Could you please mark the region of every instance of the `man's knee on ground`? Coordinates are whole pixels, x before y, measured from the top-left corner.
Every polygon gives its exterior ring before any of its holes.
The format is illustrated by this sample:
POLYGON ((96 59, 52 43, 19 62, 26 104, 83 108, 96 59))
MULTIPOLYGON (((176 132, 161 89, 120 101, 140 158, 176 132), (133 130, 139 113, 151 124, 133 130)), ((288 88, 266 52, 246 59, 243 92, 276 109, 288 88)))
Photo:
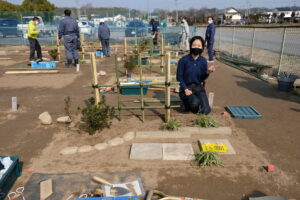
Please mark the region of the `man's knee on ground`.
POLYGON ((191 104, 189 107, 191 112, 196 113, 198 113, 199 109, 199 104, 191 104))

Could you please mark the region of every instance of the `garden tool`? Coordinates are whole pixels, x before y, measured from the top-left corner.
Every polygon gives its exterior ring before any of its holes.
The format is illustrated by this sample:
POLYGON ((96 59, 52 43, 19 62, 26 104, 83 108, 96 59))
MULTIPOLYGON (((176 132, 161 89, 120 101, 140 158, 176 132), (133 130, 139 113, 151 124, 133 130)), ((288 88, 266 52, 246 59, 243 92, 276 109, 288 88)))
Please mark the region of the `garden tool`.
POLYGON ((147 195, 146 198, 146 200, 202 200, 204 199, 193 198, 183 197, 179 197, 169 196, 162 192, 157 190, 150 190, 147 195))
MULTIPOLYGON (((137 196, 142 194, 138 194, 137 189, 134 184, 134 182, 136 181, 122 184, 113 184, 104 179, 95 176, 91 178, 97 182, 105 185, 106 190, 104 189, 104 194, 110 196, 137 196), (106 191, 106 194, 105 192, 106 191)), ((138 187, 142 186, 139 183, 138 187)), ((141 190, 143 189, 139 188, 140 191, 143 191, 141 190)))
POLYGON ((114 195, 112 196, 120 196, 125 195, 131 192, 132 191, 127 190, 126 188, 120 187, 114 187, 113 184, 112 184, 106 180, 95 176, 94 175, 92 179, 97 182, 105 185, 109 185, 111 186, 110 193, 114 195))

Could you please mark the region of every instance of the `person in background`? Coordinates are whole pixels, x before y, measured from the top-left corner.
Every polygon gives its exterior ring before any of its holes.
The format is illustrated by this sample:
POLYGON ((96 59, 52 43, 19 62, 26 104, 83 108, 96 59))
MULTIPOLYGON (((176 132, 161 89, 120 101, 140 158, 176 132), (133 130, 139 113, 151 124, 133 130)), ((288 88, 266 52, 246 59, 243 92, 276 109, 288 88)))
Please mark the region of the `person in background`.
POLYGON ((58 35, 60 42, 63 39, 64 44, 66 53, 67 63, 66 61, 66 66, 70 67, 72 63, 73 59, 74 61, 74 66, 75 66, 79 63, 78 44, 78 40, 80 37, 80 33, 77 21, 71 17, 71 10, 67 9, 64 11, 65 17, 65 18, 60 21, 59 26, 59 30, 58 35))
POLYGON ((189 26, 186 20, 186 17, 182 17, 181 19, 181 23, 182 31, 181 40, 180 49, 185 52, 189 51, 189 26))
POLYGON ((103 19, 101 19, 100 22, 98 30, 98 39, 99 39, 101 43, 102 49, 104 56, 105 56, 109 57, 110 55, 110 30, 109 28, 105 23, 103 19))
POLYGON ((151 32, 152 30, 153 44, 155 49, 157 49, 158 42, 159 30, 158 31, 159 22, 154 20, 155 19, 151 19, 150 23, 148 24, 151 24, 152 28, 151 32))
POLYGON ((209 60, 208 58, 209 68, 211 71, 215 71, 214 60, 214 49, 215 35, 215 31, 216 27, 213 20, 213 17, 208 17, 208 25, 206 30, 205 39, 207 46, 209 60))
POLYGON ((29 60, 32 61, 40 62, 43 60, 42 57, 42 52, 41 47, 38 40, 37 41, 38 35, 38 34, 42 32, 41 30, 37 30, 36 26, 39 22, 41 20, 37 17, 35 17, 29 22, 28 29, 28 38, 30 46, 30 53, 29 60), (37 60, 35 60, 35 52, 37 52, 37 60))
POLYGON ((180 82, 180 87, 179 96, 183 102, 183 107, 185 112, 192 111, 190 112, 196 113, 209 114, 211 111, 206 93, 204 86, 204 82, 208 77, 211 71, 209 71, 206 59, 202 56, 201 56, 205 47, 205 42, 203 38, 199 36, 196 36, 191 39, 190 44, 190 54, 184 56, 179 60, 178 65, 176 77, 177 81, 180 82))

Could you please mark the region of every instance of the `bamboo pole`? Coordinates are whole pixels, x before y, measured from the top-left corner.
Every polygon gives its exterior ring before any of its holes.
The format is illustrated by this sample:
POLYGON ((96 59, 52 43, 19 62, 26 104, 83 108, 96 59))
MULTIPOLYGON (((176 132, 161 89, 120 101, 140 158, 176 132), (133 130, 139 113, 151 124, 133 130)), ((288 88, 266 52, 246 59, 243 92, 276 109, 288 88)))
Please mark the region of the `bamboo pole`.
POLYGON ((127 38, 125 36, 124 41, 124 54, 126 57, 127 53, 127 38))
POLYGON ((170 81, 171 73, 170 57, 170 53, 168 53, 167 56, 166 70, 165 74, 166 78, 166 82, 165 91, 166 89, 165 96, 166 100, 165 101, 165 106, 166 112, 165 121, 168 122, 169 122, 170 118, 170 85, 171 79, 170 81))
POLYGON ((121 119, 121 108, 120 110, 121 106, 120 93, 120 85, 119 74, 119 70, 118 61, 117 60, 118 56, 116 53, 115 58, 115 67, 116 79, 116 83, 118 88, 117 97, 117 102, 118 106, 117 110, 118 108, 119 119, 121 119))
POLYGON ((82 53, 82 60, 85 60, 85 41, 84 43, 85 38, 83 33, 82 32, 80 39, 81 38, 82 53))
MULTIPOLYGON (((142 109, 140 106, 122 106, 118 109, 122 110, 138 110, 142 109)), ((165 106, 144 106, 143 109, 161 109, 165 109, 165 106)), ((174 106, 170 106, 170 108, 180 108, 180 105, 172 105, 174 106)), ((117 109, 119 108, 117 107, 113 107, 116 109, 117 109)))
MULTIPOLYGON (((91 62, 92 66, 93 79, 93 83, 94 85, 98 85, 97 69, 95 55, 96 54, 90 53, 91 62)), ((100 95, 98 87, 96 87, 94 88, 96 103, 98 104, 100 101, 100 95)))
POLYGON ((59 73, 59 71, 57 70, 33 70, 31 71, 6 71, 5 74, 46 74, 59 73))
POLYGON ((56 40, 57 47, 58 57, 58 61, 61 61, 61 59, 60 46, 59 37, 57 33, 56 40))
POLYGON ((161 39, 161 53, 160 51, 161 55, 161 70, 163 73, 164 69, 163 70, 164 62, 164 38, 162 34, 161 39))
POLYGON ((143 83, 142 76, 142 71, 141 60, 141 56, 139 53, 138 58, 138 65, 139 69, 140 81, 140 88, 141 104, 142 120, 144 123, 145 119, 144 104, 144 90, 143 92, 144 86, 141 84, 143 83))
MULTIPOLYGON (((122 86, 139 86, 140 84, 144 86, 152 86, 165 85, 165 82, 152 82, 150 83, 133 83, 127 84, 123 83, 119 83, 121 87, 122 86)), ((98 87, 111 87, 118 86, 118 84, 99 84, 98 87)), ((174 84, 178 85, 180 83, 176 81, 174 82, 170 82, 170 84, 174 84)), ((92 87, 92 85, 83 85, 83 87, 92 87)))

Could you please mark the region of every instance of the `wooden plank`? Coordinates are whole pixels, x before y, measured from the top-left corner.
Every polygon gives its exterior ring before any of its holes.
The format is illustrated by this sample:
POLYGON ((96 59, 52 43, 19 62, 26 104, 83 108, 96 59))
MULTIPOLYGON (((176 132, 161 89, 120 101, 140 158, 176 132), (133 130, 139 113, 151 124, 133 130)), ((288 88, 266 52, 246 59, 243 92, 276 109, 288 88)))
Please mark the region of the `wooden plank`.
POLYGON ((52 181, 53 180, 50 179, 40 182, 40 200, 45 200, 53 193, 52 188, 52 181))
POLYGON ((48 74, 50 73, 51 74, 60 72, 57 70, 34 70, 32 71, 6 71, 5 74, 10 74, 8 75, 17 74, 48 74))

